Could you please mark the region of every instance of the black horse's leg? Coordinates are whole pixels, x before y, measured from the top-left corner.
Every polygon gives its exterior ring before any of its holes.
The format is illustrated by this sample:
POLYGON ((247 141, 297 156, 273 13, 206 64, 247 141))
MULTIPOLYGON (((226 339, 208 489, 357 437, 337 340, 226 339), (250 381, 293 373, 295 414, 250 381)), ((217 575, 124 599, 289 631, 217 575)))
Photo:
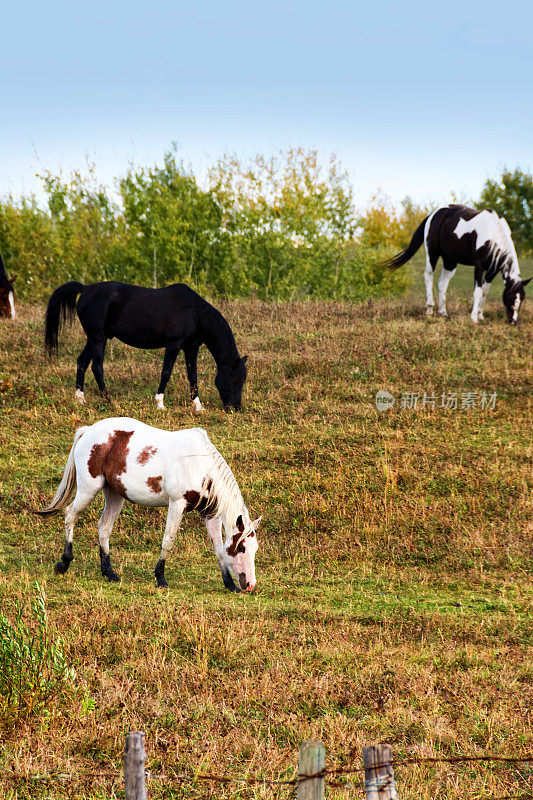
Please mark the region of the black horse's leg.
POLYGON ((184 350, 187 373, 191 392, 191 398, 196 411, 204 411, 198 394, 197 377, 197 362, 199 347, 198 343, 197 344, 184 346, 184 350))
POLYGON ((76 387, 75 398, 81 403, 85 403, 84 394, 84 383, 86 371, 92 359, 92 349, 88 340, 77 360, 76 387))
POLYGON ((176 341, 168 342, 166 347, 160 381, 159 387, 155 396, 157 407, 161 410, 165 410, 164 401, 164 392, 169 380, 178 354, 182 346, 182 340, 176 341))
POLYGON ((104 379, 103 363, 104 359, 106 343, 106 338, 95 340, 91 341, 92 353, 92 371, 101 393, 109 401, 109 394, 104 379))

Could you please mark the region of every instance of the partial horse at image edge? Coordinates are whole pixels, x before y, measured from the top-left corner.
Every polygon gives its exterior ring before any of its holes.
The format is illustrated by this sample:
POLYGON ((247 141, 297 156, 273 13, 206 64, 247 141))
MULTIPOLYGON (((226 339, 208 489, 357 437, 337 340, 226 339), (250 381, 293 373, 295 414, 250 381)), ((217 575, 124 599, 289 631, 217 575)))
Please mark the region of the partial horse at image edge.
POLYGON ((246 363, 247 357, 239 354, 231 328, 221 313, 185 284, 175 284, 157 289, 136 286, 114 281, 100 282, 86 286, 76 280, 64 284, 53 292, 48 302, 45 320, 45 346, 50 356, 57 351, 59 333, 65 321, 71 321, 76 312, 88 340, 77 360, 76 386, 75 397, 81 403, 85 403, 84 390, 85 373, 91 361, 93 374, 102 395, 108 398, 103 369, 106 344, 109 339, 116 338, 128 345, 142 349, 165 349, 161 378, 155 397, 158 409, 164 410, 164 393, 180 349, 184 352, 193 405, 197 411, 203 410, 198 394, 197 377, 197 359, 200 346, 204 344, 212 354, 217 366, 215 383, 225 410, 240 410, 243 388, 247 376, 246 363))
POLYGON ((102 575, 110 581, 120 580, 110 563, 109 540, 113 526, 121 511, 125 500, 142 506, 169 507, 160 557, 155 567, 154 573, 159 587, 168 587, 164 573, 166 560, 173 546, 184 513, 197 510, 203 518, 222 574, 224 586, 231 591, 240 591, 233 582, 232 573, 238 579, 240 590, 251 591, 255 586, 255 556, 258 546, 255 534, 261 519, 251 520, 233 473, 204 430, 200 428, 171 431, 154 428, 132 418, 107 418, 76 431, 61 481, 52 501, 45 509, 30 509, 39 516, 50 516, 65 508, 65 543, 62 557, 55 567, 56 573, 64 574, 72 563, 74 526, 78 516, 100 492, 104 493, 105 507, 98 523, 101 569, 102 575), (225 540, 221 534, 224 526, 225 540))
POLYGON ((446 309, 446 294, 448 285, 459 263, 474 267, 474 299, 471 317, 474 324, 483 319, 483 306, 491 284, 497 274, 501 273, 505 285, 502 298, 506 311, 508 324, 516 324, 520 307, 525 297, 524 289, 531 279, 522 280, 517 256, 508 223, 494 211, 472 209, 461 205, 451 204, 437 209, 425 218, 415 231, 407 248, 384 263, 395 270, 408 262, 424 243, 426 252, 426 268, 424 273, 427 298, 426 315, 431 316, 434 308, 433 289, 433 276, 438 258, 442 256, 443 268, 438 284, 439 294, 439 313, 444 317, 448 316, 446 309))
POLYGON ((16 274, 8 278, 2 257, 0 253, 0 317, 4 317, 15 320, 16 316, 14 301, 14 295, 13 284, 16 279, 16 274))

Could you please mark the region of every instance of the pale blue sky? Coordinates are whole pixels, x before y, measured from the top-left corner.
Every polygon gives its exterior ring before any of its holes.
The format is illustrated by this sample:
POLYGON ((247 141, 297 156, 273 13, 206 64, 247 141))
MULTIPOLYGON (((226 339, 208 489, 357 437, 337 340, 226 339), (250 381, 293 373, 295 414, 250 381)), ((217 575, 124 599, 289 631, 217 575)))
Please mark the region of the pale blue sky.
POLYGON ((35 171, 82 168, 87 155, 96 164, 100 178, 109 185, 129 164, 153 165, 176 140, 180 155, 202 176, 207 166, 225 153, 269 155, 290 145, 318 149, 325 159, 334 151, 347 169, 361 206, 379 187, 396 201, 409 194, 417 200, 448 201, 451 194, 476 197, 486 178, 498 174, 504 166, 533 167, 533 2, 418 2, 383 0, 312 2, 171 2, 167 0, 105 0, 32 2, 3 7, 0 58, 2 123, 0 127, 0 195, 36 189, 35 171))

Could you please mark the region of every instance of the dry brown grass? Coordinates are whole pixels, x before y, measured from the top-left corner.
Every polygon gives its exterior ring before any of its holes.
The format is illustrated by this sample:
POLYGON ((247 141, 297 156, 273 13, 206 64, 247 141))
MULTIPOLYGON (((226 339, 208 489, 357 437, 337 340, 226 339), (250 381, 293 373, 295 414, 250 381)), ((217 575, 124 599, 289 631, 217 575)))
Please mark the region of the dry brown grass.
MULTIPOLYGON (((328 767, 359 764, 361 745, 392 741, 396 756, 503 753, 512 755, 532 750, 531 584, 530 461, 531 453, 530 312, 526 306, 520 328, 505 327, 497 299, 490 301, 486 324, 474 329, 463 302, 451 303, 452 321, 425 321, 419 301, 387 301, 364 304, 231 302, 222 305, 251 364, 243 414, 228 416, 219 410, 210 357, 205 353, 200 364, 201 396, 209 411, 199 419, 188 407, 183 366, 178 364, 165 399, 170 410, 163 415, 152 406, 162 355, 135 351, 114 342, 106 360, 108 383, 116 404, 111 411, 95 396, 92 375, 87 380, 88 407, 81 409, 73 404, 74 361, 81 341, 78 327, 62 338, 59 362, 45 363, 40 347, 42 308, 22 306, 19 321, 1 325, 0 368, 0 472, 2 507, 0 596, 5 609, 28 601, 35 578, 45 586, 52 633, 61 635, 77 677, 42 718, 2 721, 2 769, 23 776, 56 776, 50 781, 4 780, 5 798, 121 798, 120 770, 125 731, 141 728, 147 736, 151 798, 266 798, 290 795, 289 789, 242 785, 180 784, 170 780, 174 771, 293 778, 301 741, 317 737, 326 744, 328 767), (199 519, 185 520, 186 544, 168 564, 169 591, 159 592, 151 580, 164 524, 163 511, 126 507, 110 541, 121 585, 103 584, 99 575, 96 541, 97 502, 84 516, 75 534, 75 560, 64 580, 53 577, 52 568, 62 549, 61 521, 35 519, 23 507, 49 498, 62 471, 75 428, 111 414, 126 414, 169 429, 202 424, 233 468, 252 514, 264 516, 257 566, 260 590, 250 598, 226 594, 199 519), (374 395, 380 387, 392 391, 498 391, 495 411, 375 411, 374 395)), ((397 770, 401 798, 486 798, 532 790, 532 764, 516 768, 488 765, 404 767, 397 770)), ((354 789, 330 788, 328 797, 352 798, 361 787, 361 775, 354 775, 354 789)))

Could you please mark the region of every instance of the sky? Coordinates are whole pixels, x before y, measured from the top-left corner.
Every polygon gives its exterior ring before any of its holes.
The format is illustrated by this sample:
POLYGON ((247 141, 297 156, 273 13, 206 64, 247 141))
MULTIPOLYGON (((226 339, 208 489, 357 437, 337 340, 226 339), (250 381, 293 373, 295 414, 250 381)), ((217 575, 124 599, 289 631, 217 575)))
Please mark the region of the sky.
POLYGON ((259 153, 269 156, 292 146, 318 150, 324 161, 334 152, 349 174, 358 206, 364 207, 379 189, 398 204, 406 195, 418 202, 446 203, 453 197, 476 200, 487 177, 497 177, 505 167, 531 170, 533 163, 533 4, 529 0, 420 2, 384 0, 271 1, 200 0, 184 3, 177 0, 52 0, 46 1, 3 4, 0 55, 1 122, 0 129, 0 196, 40 193, 36 172, 82 170, 87 161, 94 162, 99 179, 110 187, 132 164, 139 167, 159 163, 175 141, 179 154, 201 180, 209 165, 230 152, 245 159, 259 153))

